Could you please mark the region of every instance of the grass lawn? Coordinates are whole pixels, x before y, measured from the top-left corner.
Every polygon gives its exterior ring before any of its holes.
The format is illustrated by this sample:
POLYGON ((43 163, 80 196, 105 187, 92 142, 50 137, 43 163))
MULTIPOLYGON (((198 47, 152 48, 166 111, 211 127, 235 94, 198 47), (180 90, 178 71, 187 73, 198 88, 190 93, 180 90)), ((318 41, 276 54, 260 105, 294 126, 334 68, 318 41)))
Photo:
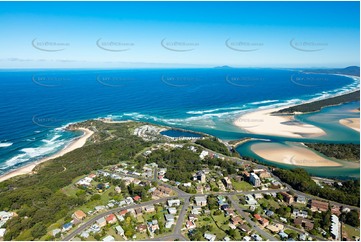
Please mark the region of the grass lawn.
POLYGON ((343 224, 342 229, 342 231, 347 233, 348 237, 348 238, 353 239, 356 237, 360 237, 360 229, 358 229, 346 224, 343 224))
POLYGON ((232 180, 232 185, 235 190, 240 191, 249 191, 253 189, 253 186, 251 185, 247 182, 243 181, 239 182, 232 180))
POLYGON ((264 202, 265 202, 270 206, 268 207, 272 207, 278 209, 280 207, 278 203, 272 199, 266 200, 268 199, 263 198, 258 201, 260 205, 261 204, 264 202))

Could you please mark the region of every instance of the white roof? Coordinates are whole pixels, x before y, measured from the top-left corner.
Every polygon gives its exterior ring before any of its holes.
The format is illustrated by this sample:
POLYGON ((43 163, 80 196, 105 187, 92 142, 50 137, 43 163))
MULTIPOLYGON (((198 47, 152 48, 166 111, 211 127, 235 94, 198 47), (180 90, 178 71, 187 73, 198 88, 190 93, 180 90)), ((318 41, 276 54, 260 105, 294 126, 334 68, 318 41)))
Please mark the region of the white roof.
POLYGON ((115 238, 113 236, 109 235, 107 236, 106 237, 101 240, 103 241, 115 241, 115 238))
POLYGON ((3 228, 1 229, 0 230, 0 237, 3 237, 6 231, 7 230, 3 228))

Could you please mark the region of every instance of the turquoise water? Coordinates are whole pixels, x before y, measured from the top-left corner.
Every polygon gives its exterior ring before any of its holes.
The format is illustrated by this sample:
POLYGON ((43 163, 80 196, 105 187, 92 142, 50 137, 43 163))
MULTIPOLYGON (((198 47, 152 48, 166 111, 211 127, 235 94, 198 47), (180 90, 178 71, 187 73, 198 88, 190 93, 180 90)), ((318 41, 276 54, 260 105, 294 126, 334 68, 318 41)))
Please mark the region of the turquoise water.
MULTIPOLYGON (((315 125, 323 129, 328 134, 322 137, 301 139, 303 138, 291 139, 292 138, 269 137, 268 135, 269 141, 264 141, 256 140, 245 143, 238 147, 237 150, 241 155, 253 157, 266 164, 288 169, 296 168, 294 165, 290 165, 282 164, 265 159, 257 155, 251 150, 251 146, 255 144, 262 144, 272 142, 288 145, 287 141, 310 142, 348 143, 360 144, 360 133, 342 125, 339 123, 339 119, 346 118, 354 118, 359 117, 360 113, 350 112, 350 111, 360 107, 360 102, 354 102, 346 104, 324 108, 319 112, 295 116, 297 120, 315 125)), ((323 177, 333 177, 342 179, 351 178, 360 178, 360 168, 355 163, 336 160, 343 166, 339 167, 308 167, 298 166, 303 168, 313 175, 323 177)), ((261 137, 266 139, 266 136, 261 137)))
POLYGON ((161 134, 164 135, 175 138, 186 137, 196 137, 198 138, 203 136, 201 135, 193 132, 189 132, 180 130, 170 129, 171 130, 162 131, 161 134))
MULTIPOLYGON (((301 103, 307 100, 321 99, 360 88, 360 81, 356 78, 325 74, 308 74, 293 70, 250 68, 203 68, 199 69, 142 69, 120 70, 0 70, 0 158, 0 175, 59 151, 80 133, 67 132, 64 128, 69 123, 102 117, 108 117, 117 120, 129 120, 142 121, 211 134, 225 140, 239 139, 248 136, 264 138, 265 136, 248 134, 233 125, 233 121, 241 114, 261 108, 268 108, 301 103), (295 77, 303 81, 302 86, 292 81, 295 77)), ((340 130, 341 134, 330 132, 328 139, 343 142, 349 141, 358 142, 359 135, 338 125, 335 131, 340 130)), ((316 118, 304 116, 311 122, 323 121, 316 118)), ((283 140, 282 138, 267 137, 274 140, 283 140)), ((331 130, 337 126, 330 126, 331 130)), ((330 125, 324 122, 325 127, 330 125)))

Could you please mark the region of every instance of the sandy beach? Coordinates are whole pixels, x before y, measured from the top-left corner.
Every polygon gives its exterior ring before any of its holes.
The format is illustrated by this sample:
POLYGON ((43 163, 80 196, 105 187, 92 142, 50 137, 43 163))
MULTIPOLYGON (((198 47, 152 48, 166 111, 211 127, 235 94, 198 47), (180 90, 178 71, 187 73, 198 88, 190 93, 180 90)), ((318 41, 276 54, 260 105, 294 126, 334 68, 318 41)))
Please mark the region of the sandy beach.
POLYGON ((306 147, 287 145, 276 143, 261 143, 259 144, 255 144, 251 146, 251 150, 258 155, 265 159, 279 163, 290 165, 312 167, 330 167, 341 166, 340 164, 334 161, 322 157, 314 152, 310 150, 306 147))
POLYGON ((347 119, 343 119, 339 120, 339 123, 350 128, 355 130, 359 132, 360 132, 360 118, 345 118, 347 119))
POLYGON ((303 123, 295 120, 294 115, 276 115, 270 114, 284 108, 283 106, 282 108, 277 108, 261 110, 245 114, 240 117, 234 121, 234 125, 250 133, 266 135, 277 136, 290 137, 294 138, 311 137, 315 137, 322 136, 326 134, 323 130, 315 126, 308 124, 303 123))
POLYGON ((73 141, 73 142, 57 153, 25 166, 10 172, 1 176, 0 177, 0 182, 4 181, 13 177, 20 175, 28 174, 31 173, 35 166, 42 163, 47 161, 53 159, 63 156, 63 155, 83 146, 86 142, 89 137, 91 137, 94 132, 88 129, 84 128, 80 128, 78 129, 84 132, 83 136, 80 137, 73 141))

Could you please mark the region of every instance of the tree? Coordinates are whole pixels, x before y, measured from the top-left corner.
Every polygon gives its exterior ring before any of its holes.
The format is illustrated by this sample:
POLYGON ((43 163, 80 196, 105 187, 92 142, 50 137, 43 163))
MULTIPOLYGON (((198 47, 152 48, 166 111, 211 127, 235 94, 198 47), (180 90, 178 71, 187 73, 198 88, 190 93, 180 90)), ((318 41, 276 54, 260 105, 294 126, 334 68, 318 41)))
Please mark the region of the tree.
POLYGON ((47 233, 47 229, 46 226, 43 225, 43 223, 39 223, 37 224, 32 228, 31 235, 35 238, 39 238, 46 234, 47 233))

